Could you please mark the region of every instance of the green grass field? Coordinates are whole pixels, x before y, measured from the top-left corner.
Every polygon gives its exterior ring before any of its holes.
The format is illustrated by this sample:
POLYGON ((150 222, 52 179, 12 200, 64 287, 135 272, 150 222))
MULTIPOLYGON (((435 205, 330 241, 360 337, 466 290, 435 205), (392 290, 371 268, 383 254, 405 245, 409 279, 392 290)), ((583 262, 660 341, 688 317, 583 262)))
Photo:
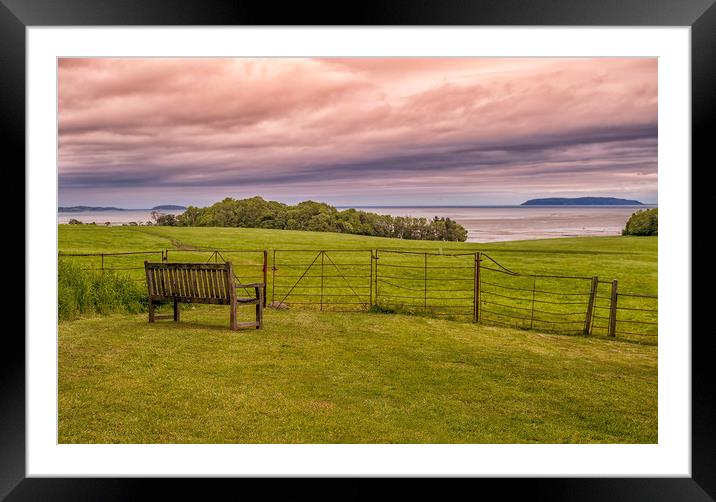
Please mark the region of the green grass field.
MULTIPOLYGON (((150 326, 142 312, 84 316, 59 323, 59 439, 61 443, 226 442, 441 442, 492 443, 565 442, 650 443, 657 442, 657 338, 644 336, 590 337, 551 334, 537 326, 531 331, 475 324, 463 317, 447 318, 356 312, 319 311, 289 303, 289 311, 266 310, 265 330, 228 331, 228 307, 185 307, 179 325, 164 320, 150 326)), ((657 293, 657 237, 578 238, 487 244, 404 241, 339 234, 251 229, 144 227, 59 226, 60 252, 104 253, 169 249, 169 261, 206 260, 211 252, 196 249, 363 249, 364 255, 337 252, 332 255, 343 271, 370 268, 369 249, 399 248, 440 252, 485 252, 504 266, 523 273, 574 275, 619 280, 620 291, 651 295, 657 293)), ((422 282, 415 256, 395 257, 392 262, 408 285, 422 282)), ((277 285, 292 267, 300 270, 313 253, 296 251, 279 258, 277 285)), ((229 257, 247 277, 260 271, 261 253, 237 253, 229 257)), ((135 268, 148 256, 105 257, 107 269, 135 268)), ((98 257, 72 258, 89 269, 99 266, 98 257)), ((136 278, 138 287, 144 287, 141 270, 117 270, 136 278)), ((302 279, 308 295, 318 286, 311 279, 302 279)), ((545 289, 563 285, 545 279, 538 286, 545 289)), ((582 292, 584 283, 577 280, 570 290, 582 292)), ((454 258, 436 257, 437 268, 454 258)), ((515 277, 511 286, 529 280, 515 277)), ((440 284, 461 284, 447 279, 440 284)), ((269 295, 274 286, 269 275, 269 295)))

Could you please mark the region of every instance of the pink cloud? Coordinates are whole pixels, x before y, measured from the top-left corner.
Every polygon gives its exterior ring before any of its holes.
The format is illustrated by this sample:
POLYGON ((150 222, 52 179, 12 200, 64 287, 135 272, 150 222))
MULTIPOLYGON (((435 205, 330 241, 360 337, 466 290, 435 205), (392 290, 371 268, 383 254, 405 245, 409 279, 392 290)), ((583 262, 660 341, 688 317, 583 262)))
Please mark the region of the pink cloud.
MULTIPOLYGON (((135 189, 187 186, 201 182, 206 197, 221 198, 232 188, 281 192, 285 183, 300 183, 296 176, 304 172, 309 183, 319 183, 325 192, 347 190, 342 182, 353 169, 355 191, 360 169, 374 169, 383 161, 384 184, 399 192, 406 172, 401 160, 417 154, 421 165, 411 177, 411 183, 430 187, 438 170, 448 170, 440 186, 443 193, 485 190, 490 183, 496 190, 518 177, 532 177, 519 183, 536 191, 565 176, 556 168, 566 163, 590 173, 583 183, 599 183, 600 171, 604 190, 618 180, 643 192, 656 193, 656 177, 636 180, 635 172, 656 173, 656 143, 636 136, 655 129, 657 118, 657 60, 613 58, 573 59, 370 58, 288 59, 61 59, 59 63, 59 165, 61 190, 110 190, 113 183, 136 183, 135 189), (527 154, 526 142, 545 143, 543 156, 527 154), (460 157, 460 153, 479 147, 488 150, 498 143, 506 152, 485 151, 460 157), (614 137, 598 139, 611 129, 614 137)), ((583 190, 572 179, 573 190, 583 190)))

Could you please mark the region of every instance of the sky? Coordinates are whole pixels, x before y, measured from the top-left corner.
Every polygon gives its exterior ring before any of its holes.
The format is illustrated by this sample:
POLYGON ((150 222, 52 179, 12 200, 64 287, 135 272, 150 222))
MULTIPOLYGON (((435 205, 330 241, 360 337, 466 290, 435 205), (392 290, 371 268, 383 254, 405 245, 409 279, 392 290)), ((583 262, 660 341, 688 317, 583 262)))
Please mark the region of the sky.
POLYGON ((310 199, 341 206, 509 205, 540 197, 612 196, 657 203, 657 58, 284 58, 61 58, 58 63, 58 177, 60 206, 91 205, 145 208, 161 204, 208 205, 227 197, 240 198, 255 196, 292 203, 310 199))

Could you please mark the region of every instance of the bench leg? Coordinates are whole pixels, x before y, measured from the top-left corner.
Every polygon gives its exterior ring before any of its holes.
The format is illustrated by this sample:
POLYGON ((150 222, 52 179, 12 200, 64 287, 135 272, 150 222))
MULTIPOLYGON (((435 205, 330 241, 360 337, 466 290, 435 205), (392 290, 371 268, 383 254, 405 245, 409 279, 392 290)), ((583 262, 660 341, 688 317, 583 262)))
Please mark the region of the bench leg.
POLYGON ((236 301, 232 301, 230 305, 230 326, 231 330, 238 330, 237 311, 237 305, 236 301))
POLYGON ((256 305, 256 320, 257 324, 256 329, 261 329, 263 322, 263 292, 262 288, 256 288, 256 294, 258 301, 256 305))
POLYGON ((180 321, 180 311, 178 301, 174 301, 173 308, 173 319, 176 323, 180 321))
POLYGON ((155 321, 155 306, 154 301, 150 299, 149 301, 148 308, 149 319, 149 323, 154 323, 155 321))

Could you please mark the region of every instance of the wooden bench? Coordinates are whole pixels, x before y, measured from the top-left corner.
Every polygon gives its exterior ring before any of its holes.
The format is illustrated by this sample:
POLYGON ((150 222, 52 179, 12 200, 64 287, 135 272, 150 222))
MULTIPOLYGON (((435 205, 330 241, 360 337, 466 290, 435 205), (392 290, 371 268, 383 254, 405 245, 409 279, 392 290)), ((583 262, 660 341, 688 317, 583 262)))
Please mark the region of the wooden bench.
POLYGON ((263 324, 263 283, 236 284, 231 262, 221 263, 152 263, 145 261, 145 269, 149 300, 149 323, 159 319, 172 319, 178 322, 180 318, 179 303, 194 303, 230 305, 230 329, 235 330, 242 328, 261 328, 263 324), (237 322, 237 305, 255 305, 256 318, 255 322, 237 322), (163 302, 173 302, 173 315, 155 315, 155 306, 163 302), (237 289, 253 289, 256 296, 246 297, 237 297, 237 289))

